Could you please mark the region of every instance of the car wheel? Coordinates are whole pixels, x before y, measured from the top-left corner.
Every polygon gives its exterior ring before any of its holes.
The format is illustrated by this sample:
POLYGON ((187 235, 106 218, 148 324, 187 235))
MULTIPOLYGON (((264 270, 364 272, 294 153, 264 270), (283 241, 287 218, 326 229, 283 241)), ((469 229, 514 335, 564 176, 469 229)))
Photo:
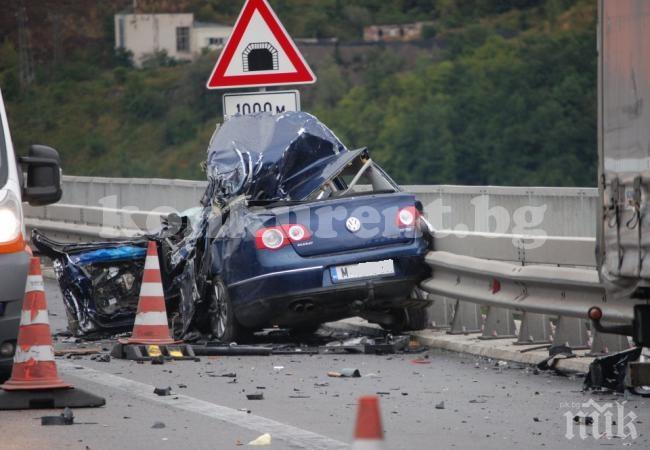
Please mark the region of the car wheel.
POLYGON ((390 315, 392 319, 391 323, 379 323, 380 326, 385 330, 390 332, 394 334, 401 334, 407 327, 407 318, 405 309, 395 309, 390 311, 390 315))
POLYGON ((426 308, 403 308, 405 309, 392 310, 391 315, 393 318, 392 323, 388 324, 380 324, 382 328, 394 334, 399 334, 408 331, 422 330, 428 327, 428 313, 426 308))
POLYGON ((243 335, 241 326, 236 320, 231 302, 226 285, 218 276, 212 283, 212 297, 209 309, 210 328, 213 336, 218 340, 225 343, 234 342, 243 335))

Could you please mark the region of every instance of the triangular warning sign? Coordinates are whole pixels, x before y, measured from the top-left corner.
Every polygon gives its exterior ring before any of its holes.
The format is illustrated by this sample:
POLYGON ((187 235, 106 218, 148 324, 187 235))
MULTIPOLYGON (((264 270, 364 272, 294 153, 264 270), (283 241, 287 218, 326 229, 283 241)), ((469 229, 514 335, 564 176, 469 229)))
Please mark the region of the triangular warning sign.
POLYGON ((234 27, 233 31, 220 56, 207 84, 208 89, 259 87, 278 85, 310 84, 315 82, 316 78, 291 38, 266 0, 247 0, 234 27))

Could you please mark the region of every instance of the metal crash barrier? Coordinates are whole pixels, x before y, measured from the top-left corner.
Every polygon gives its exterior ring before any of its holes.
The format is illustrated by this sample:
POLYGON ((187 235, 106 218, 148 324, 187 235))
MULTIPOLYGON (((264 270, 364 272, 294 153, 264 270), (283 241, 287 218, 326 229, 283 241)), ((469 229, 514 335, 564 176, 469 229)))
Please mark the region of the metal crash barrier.
POLYGON ((587 238, 546 237, 541 246, 526 250, 525 241, 531 241, 535 237, 481 233, 461 233, 446 230, 437 232, 433 251, 427 255, 426 262, 432 269, 432 277, 422 283, 421 287, 434 297, 432 310, 436 327, 448 329, 450 334, 481 333, 480 339, 517 338, 517 344, 541 344, 566 345, 575 349, 591 348, 590 354, 599 355, 629 349, 628 337, 600 333, 592 329, 591 346, 588 340, 587 320, 590 307, 597 306, 602 309, 605 320, 610 323, 629 323, 633 318, 633 302, 615 301, 607 298, 595 267, 595 240, 587 238), (455 302, 454 313, 441 317, 438 302, 448 305, 451 300, 455 302), (517 334, 515 330, 513 313, 519 313, 521 321, 517 334))
MULTIPOLYGON (((421 285, 434 301, 429 314, 431 326, 456 334, 480 333, 480 339, 517 338, 518 344, 567 344, 575 349, 588 347, 587 310, 592 306, 602 306, 605 321, 612 323, 632 320, 632 304, 609 301, 598 281, 595 258, 597 189, 586 188, 447 186, 404 186, 404 190, 415 194, 422 203, 426 214, 436 229, 435 249, 426 257, 434 275, 421 285), (501 223, 502 233, 489 233, 497 221, 501 223), (529 222, 535 211, 542 213, 538 222, 529 222), (515 328, 514 313, 521 320, 519 328, 515 328), (536 230, 543 230, 545 235, 535 235, 536 230), (520 228, 526 229, 521 235, 515 232, 520 228)), ((63 181, 64 196, 60 204, 37 208, 25 207, 27 230, 36 228, 57 239, 75 241, 129 237, 156 226, 163 215, 197 206, 206 185, 202 181, 64 176, 63 181)), ((591 349, 592 354, 602 354, 628 348, 627 337, 599 333, 592 330, 591 349)))

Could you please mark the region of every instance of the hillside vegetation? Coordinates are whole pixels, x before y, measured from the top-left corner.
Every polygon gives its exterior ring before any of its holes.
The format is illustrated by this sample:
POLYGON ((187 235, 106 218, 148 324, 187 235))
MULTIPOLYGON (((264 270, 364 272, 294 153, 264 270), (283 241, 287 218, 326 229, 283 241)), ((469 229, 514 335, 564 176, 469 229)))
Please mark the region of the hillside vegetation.
MULTIPOLYGON (((336 58, 311 62, 320 80, 316 86, 303 89, 303 109, 316 114, 351 147, 368 146, 373 156, 401 183, 420 184, 432 183, 589 186, 596 182, 596 2, 592 0, 357 0, 269 0, 294 37, 339 37, 342 46, 360 39, 363 26, 372 23, 399 23, 417 20, 431 21, 424 45, 436 46, 435 58, 425 53, 415 61, 405 61, 398 45, 368 47, 369 57, 354 67, 336 58)), ((125 55, 113 53, 112 15, 131 2, 62 2, 62 12, 71 3, 77 17, 83 13, 85 28, 80 28, 72 18, 64 22, 63 57, 55 58, 47 46, 35 51, 37 81, 23 89, 18 82, 17 39, 10 22, 3 18, 4 41, 0 47, 0 85, 7 100, 14 140, 19 151, 25 152, 29 143, 46 143, 60 149, 67 174, 107 176, 201 178, 200 162, 205 158, 205 149, 217 122, 221 120, 221 96, 203 88, 217 55, 208 53, 192 64, 177 65, 162 56, 151 61, 147 69, 133 69, 125 55), (87 40, 75 33, 87 33, 87 40)), ((202 20, 233 23, 242 2, 225 0, 142 1, 142 8, 192 11, 202 20)), ((30 16, 30 30, 37 28, 42 17, 41 33, 48 28, 46 15, 36 10, 30 16)))

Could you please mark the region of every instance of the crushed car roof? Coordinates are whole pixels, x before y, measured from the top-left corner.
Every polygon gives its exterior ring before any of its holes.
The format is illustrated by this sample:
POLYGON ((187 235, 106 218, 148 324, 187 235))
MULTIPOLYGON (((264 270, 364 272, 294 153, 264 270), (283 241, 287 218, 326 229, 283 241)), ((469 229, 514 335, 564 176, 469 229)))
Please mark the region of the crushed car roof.
POLYGON ((213 137, 208 149, 208 177, 218 184, 217 193, 225 198, 238 195, 250 196, 254 200, 302 200, 317 189, 353 159, 359 151, 349 151, 328 128, 312 115, 302 112, 290 112, 279 115, 264 113, 246 116, 236 116, 227 121, 213 137))

